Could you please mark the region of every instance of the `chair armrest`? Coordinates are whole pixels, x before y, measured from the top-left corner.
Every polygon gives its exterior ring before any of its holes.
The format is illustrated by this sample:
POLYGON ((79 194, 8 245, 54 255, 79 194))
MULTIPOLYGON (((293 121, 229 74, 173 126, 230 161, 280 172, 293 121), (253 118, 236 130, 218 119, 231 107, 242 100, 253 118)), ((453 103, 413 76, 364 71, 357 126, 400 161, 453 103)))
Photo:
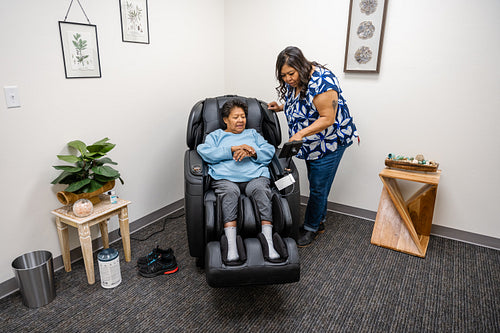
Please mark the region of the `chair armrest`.
POLYGON ((203 161, 199 155, 195 150, 187 150, 184 159, 185 205, 186 223, 189 247, 191 256, 200 258, 204 258, 205 243, 204 236, 204 214, 203 210, 204 206, 204 192, 203 161))
POLYGON ((206 168, 205 164, 203 160, 196 150, 188 150, 187 152, 186 150, 185 161, 185 172, 189 172, 191 174, 189 175, 186 174, 186 177, 200 177, 204 175, 205 168, 206 168))

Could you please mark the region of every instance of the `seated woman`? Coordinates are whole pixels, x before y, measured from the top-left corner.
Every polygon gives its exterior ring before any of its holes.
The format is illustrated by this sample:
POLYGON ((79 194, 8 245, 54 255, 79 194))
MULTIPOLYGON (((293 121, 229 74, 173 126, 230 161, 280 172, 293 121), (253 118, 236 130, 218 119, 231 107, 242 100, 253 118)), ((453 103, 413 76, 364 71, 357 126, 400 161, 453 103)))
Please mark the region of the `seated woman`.
POLYGON ((228 250, 227 261, 237 261, 239 257, 236 244, 236 223, 240 191, 244 191, 247 196, 254 198, 261 220, 262 232, 267 242, 270 260, 280 258, 273 245, 272 232, 272 215, 270 181, 270 174, 267 166, 271 161, 275 151, 274 147, 270 144, 254 129, 245 129, 248 112, 248 106, 240 100, 234 99, 224 103, 222 110, 222 118, 227 127, 225 130, 219 129, 214 131, 207 136, 203 144, 198 145, 197 150, 203 160, 209 164, 209 174, 212 178, 211 185, 217 195, 220 196, 224 226, 224 232, 228 241, 228 250))

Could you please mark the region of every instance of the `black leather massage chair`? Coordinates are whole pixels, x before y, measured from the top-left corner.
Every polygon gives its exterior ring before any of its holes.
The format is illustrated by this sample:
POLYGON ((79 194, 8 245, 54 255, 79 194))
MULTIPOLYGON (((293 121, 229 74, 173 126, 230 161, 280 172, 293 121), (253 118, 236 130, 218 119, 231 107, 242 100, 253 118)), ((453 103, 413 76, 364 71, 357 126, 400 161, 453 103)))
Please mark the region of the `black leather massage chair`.
POLYGON ((204 267, 208 284, 213 287, 226 287, 247 285, 289 283, 298 281, 300 277, 300 265, 297 247, 295 241, 297 237, 300 215, 300 195, 299 178, 296 167, 291 158, 278 158, 281 133, 279 122, 275 113, 267 109, 267 104, 254 98, 227 95, 213 98, 208 98, 195 104, 190 113, 187 129, 187 141, 188 149, 185 154, 184 168, 185 178, 185 211, 190 255, 196 258, 196 264, 200 267, 204 267), (285 253, 279 262, 272 262, 265 260, 262 247, 257 236, 261 228, 261 223, 251 199, 242 194, 239 201, 237 225, 237 232, 242 237, 246 258, 238 265, 226 265, 223 260, 221 249, 221 237, 224 233, 221 213, 218 199, 209 185, 208 167, 196 151, 197 145, 204 142, 206 136, 214 130, 225 127, 220 112, 225 102, 233 98, 242 99, 248 106, 248 112, 246 128, 254 128, 271 144, 278 150, 269 166, 272 182, 291 172, 296 182, 280 191, 272 184, 273 228, 282 237, 285 253))

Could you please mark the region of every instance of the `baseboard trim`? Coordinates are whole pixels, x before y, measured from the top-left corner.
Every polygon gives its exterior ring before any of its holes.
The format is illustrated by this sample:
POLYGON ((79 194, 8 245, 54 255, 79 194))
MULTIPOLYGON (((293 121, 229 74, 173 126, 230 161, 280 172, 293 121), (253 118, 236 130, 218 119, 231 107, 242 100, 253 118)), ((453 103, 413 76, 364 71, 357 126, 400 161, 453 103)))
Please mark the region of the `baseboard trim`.
POLYGON ((474 233, 451 228, 445 226, 437 225, 432 225, 431 231, 431 235, 446 238, 463 242, 496 250, 500 250, 500 239, 484 235, 474 233))
MULTIPOLYGON (((130 234, 131 234, 179 210, 184 208, 184 199, 181 199, 173 203, 157 210, 137 220, 130 223, 130 234)), ((19 290, 18 284, 15 277, 0 283, 0 299, 1 299, 19 290)), ((81 248, 78 247, 70 251, 71 262, 73 263, 83 259, 81 248)), ((64 268, 62 255, 59 256, 53 259, 54 272, 64 268)), ((119 228, 109 233, 109 240, 110 244, 117 242, 121 239, 119 232, 119 228)), ((100 236, 92 241, 92 248, 94 253, 103 248, 102 240, 100 236)))
MULTIPOLYGON (((431 235, 444 238, 455 240, 462 242, 497 250, 500 250, 500 239, 470 232, 460 230, 439 225, 434 225, 433 223, 431 230, 431 235)), ((332 202, 328 202, 327 210, 331 211, 368 220, 375 221, 377 212, 332 202)), ((304 196, 301 196, 301 204, 306 206, 308 197, 304 196)))

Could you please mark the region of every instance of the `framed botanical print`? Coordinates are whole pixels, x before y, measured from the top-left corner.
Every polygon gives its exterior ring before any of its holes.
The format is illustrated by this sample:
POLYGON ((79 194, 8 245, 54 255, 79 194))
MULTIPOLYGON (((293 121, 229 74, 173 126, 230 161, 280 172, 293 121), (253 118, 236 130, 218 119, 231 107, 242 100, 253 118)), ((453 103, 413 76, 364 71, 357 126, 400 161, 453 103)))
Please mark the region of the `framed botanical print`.
POLYGON ((122 31, 122 38, 123 42, 128 42, 149 44, 149 33, 147 0, 120 0, 121 27, 122 31))
POLYGON ((101 78, 101 73, 97 34, 97 29, 96 25, 70 22, 63 21, 59 21, 59 26, 65 72, 66 78, 101 78))

